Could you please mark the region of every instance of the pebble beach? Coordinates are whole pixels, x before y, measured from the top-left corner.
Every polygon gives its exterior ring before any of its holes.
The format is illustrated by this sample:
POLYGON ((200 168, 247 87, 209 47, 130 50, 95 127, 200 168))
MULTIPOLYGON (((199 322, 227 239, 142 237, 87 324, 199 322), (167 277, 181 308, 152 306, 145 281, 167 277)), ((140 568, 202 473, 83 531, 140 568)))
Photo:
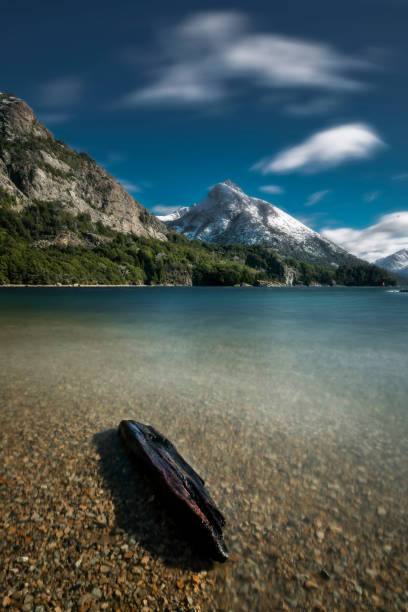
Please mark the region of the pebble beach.
POLYGON ((389 392, 385 383, 364 391, 364 402, 353 401, 357 382, 349 370, 349 388, 334 402, 327 387, 313 398, 317 378, 294 368, 290 384, 278 384, 277 365, 266 374, 259 354, 256 377, 244 355, 244 346, 217 341, 209 361, 186 349, 186 338, 178 341, 177 352, 189 366, 182 370, 177 356, 173 365, 165 358, 176 340, 167 341, 141 326, 130 348, 127 328, 108 333, 100 320, 91 330, 86 320, 70 324, 59 315, 45 319, 33 310, 27 323, 17 325, 18 312, 4 317, 1 335, 1 374, 0 575, 2 608, 8 611, 131 610, 152 611, 385 610, 408 610, 407 420, 401 388, 389 412, 382 408, 389 392), (224 565, 201 558, 168 513, 149 478, 128 459, 116 431, 121 418, 133 418, 153 425, 164 434, 204 479, 211 494, 226 518, 225 540, 231 557, 224 565), (144 345, 144 333, 149 333, 149 343, 144 345))

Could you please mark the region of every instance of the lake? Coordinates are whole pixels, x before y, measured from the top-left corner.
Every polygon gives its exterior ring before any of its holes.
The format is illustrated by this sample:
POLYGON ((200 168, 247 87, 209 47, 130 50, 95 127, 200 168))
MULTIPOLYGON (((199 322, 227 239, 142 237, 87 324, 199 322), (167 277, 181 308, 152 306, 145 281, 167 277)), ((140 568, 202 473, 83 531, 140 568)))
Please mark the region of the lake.
POLYGON ((408 295, 385 288, 109 288, 60 288, 0 288, 0 369, 3 466, 2 513, 7 535, 0 545, 0 559, 6 568, 4 580, 11 598, 24 603, 26 597, 69 610, 85 604, 90 609, 132 608, 213 610, 346 609, 404 609, 407 603, 408 409, 408 295), (224 565, 206 566, 192 554, 143 476, 133 471, 113 431, 124 417, 152 424, 172 441, 203 478, 227 520, 225 536, 232 558, 224 565))

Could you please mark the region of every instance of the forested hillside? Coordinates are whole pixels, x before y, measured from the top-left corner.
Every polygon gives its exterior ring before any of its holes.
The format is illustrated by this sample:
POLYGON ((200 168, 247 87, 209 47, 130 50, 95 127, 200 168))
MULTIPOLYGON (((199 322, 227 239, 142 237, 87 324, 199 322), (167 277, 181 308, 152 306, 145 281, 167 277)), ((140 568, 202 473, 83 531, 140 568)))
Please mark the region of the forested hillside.
POLYGON ((208 285, 262 284, 272 283, 289 284, 324 284, 369 285, 394 284, 393 279, 384 271, 372 265, 342 266, 336 269, 304 263, 294 259, 283 260, 271 248, 260 246, 234 245, 222 246, 189 240, 175 232, 170 232, 167 241, 120 233, 98 222, 92 222, 89 214, 73 215, 58 203, 36 202, 19 210, 14 197, 2 191, 0 195, 0 284, 137 284, 208 285))

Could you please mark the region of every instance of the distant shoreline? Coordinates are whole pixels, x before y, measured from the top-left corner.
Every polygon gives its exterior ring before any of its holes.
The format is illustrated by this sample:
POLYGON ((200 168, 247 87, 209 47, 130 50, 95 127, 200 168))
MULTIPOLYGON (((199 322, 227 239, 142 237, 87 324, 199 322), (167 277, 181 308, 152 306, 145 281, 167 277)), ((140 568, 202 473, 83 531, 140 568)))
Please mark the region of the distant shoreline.
POLYGON ((316 285, 318 284, 306 285, 301 284, 295 285, 288 285, 276 283, 262 286, 251 285, 247 284, 241 285, 194 285, 154 284, 150 285, 144 284, 46 284, 6 284, 0 285, 0 289, 5 288, 93 288, 140 288, 181 287, 192 288, 197 287, 218 288, 222 287, 237 288, 252 288, 256 289, 263 288, 294 288, 298 287, 309 288, 321 288, 325 287, 330 288, 383 288, 392 287, 397 288, 405 285, 391 286, 391 285, 383 287, 378 285, 316 285))
POLYGON ((136 287, 140 288, 147 287, 158 287, 167 286, 172 287, 177 286, 181 287, 187 285, 149 285, 141 284, 143 285, 131 284, 79 284, 74 284, 6 284, 0 285, 0 288, 83 288, 94 287, 98 288, 103 287, 136 287))
MULTIPOLYGON (((132 284, 66 284, 62 285, 54 284, 45 285, 41 284, 5 284, 0 286, 0 288, 116 288, 137 288, 182 287, 190 288, 197 287, 219 287, 242 288, 254 288, 259 289, 259 287, 252 285, 186 285, 162 284, 150 285, 144 284, 140 285, 132 284)), ((292 287, 292 285, 277 284, 275 285, 269 285, 268 288, 275 287, 279 288, 286 287, 292 287)), ((297 287, 302 286, 306 287, 306 285, 297 285, 297 287)))

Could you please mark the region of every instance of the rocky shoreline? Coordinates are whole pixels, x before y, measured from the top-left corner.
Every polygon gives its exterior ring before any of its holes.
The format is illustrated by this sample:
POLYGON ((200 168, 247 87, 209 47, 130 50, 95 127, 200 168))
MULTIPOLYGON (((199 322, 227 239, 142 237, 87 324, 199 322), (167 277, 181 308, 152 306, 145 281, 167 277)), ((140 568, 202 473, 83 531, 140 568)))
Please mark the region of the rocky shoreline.
MULTIPOLYGON (((197 426, 184 427, 183 448, 196 448, 194 455, 227 518, 226 538, 232 556, 225 566, 207 564, 194 555, 160 505, 149 482, 134 471, 121 450, 115 427, 118 418, 97 393, 94 406, 81 399, 80 380, 47 391, 48 399, 28 392, 24 399, 17 383, 3 384, 7 405, 2 407, 4 471, 0 482, 3 537, 0 546, 2 605, 8 611, 41 612, 125 610, 148 612, 260 611, 277 610, 407 610, 408 594, 406 587, 406 524, 403 498, 396 497, 402 483, 393 467, 403 456, 393 454, 395 461, 381 465, 381 480, 376 476, 377 456, 370 449, 336 440, 330 433, 314 447, 286 428, 262 441, 262 424, 252 423, 252 433, 242 426, 237 436, 233 419, 212 416, 213 427, 206 431, 206 446, 197 449, 197 426), (231 435, 242 450, 239 457, 233 449, 235 468, 213 472, 226 452, 231 435), (66 404, 75 398, 66 426, 66 404), (213 457, 205 459, 207 444, 213 449, 213 457), (358 462, 349 462, 354 453, 360 453, 358 462), (257 454, 248 452, 258 444, 257 454)), ((168 431, 177 413, 156 406, 156 419, 168 431)), ((377 445, 387 444, 387 440, 376 435, 377 445)), ((198 419, 199 428, 205 420, 205 410, 198 419)))

